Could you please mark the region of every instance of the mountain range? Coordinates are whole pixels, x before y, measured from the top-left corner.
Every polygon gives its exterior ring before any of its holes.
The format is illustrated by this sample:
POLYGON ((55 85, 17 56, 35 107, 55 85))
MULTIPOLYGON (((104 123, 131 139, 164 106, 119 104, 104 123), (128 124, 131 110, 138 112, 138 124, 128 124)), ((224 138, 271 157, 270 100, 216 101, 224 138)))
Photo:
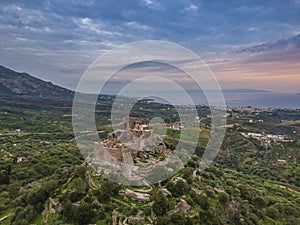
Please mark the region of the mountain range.
MULTIPOLYGON (((0 65, 0 96, 15 97, 27 97, 53 99, 63 98, 64 99, 72 99, 75 92, 71 90, 40 79, 33 76, 27 73, 23 72, 17 72, 13 70, 0 65)), ((223 93, 259 93, 268 92, 270 91, 255 89, 237 88, 239 89, 223 89, 223 93)), ((189 92, 193 93, 200 90, 190 90, 189 92)), ((300 95, 300 93, 296 94, 300 95)))
POLYGON ((47 82, 32 76, 26 73, 20 73, 7 68, 3 66, 0 66, 0 95, 5 96, 13 96, 11 97, 18 96, 30 97, 53 98, 73 98, 74 94, 74 91, 61 87, 50 82, 47 82))

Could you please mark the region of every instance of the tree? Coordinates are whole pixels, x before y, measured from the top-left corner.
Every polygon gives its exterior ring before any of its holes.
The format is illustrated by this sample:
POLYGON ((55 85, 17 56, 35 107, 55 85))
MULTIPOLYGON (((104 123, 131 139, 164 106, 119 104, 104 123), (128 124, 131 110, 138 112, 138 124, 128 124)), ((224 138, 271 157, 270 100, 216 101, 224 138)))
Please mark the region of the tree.
POLYGON ((46 192, 50 195, 58 186, 59 181, 57 180, 49 180, 51 181, 47 181, 44 185, 44 188, 46 192))
POLYGON ((8 165, 7 168, 7 172, 9 176, 11 173, 11 165, 8 165))
POLYGON ((68 200, 72 202, 76 202, 80 200, 84 197, 85 194, 81 194, 75 191, 71 192, 70 192, 67 197, 68 200))
POLYGON ((41 212, 42 211, 44 207, 44 203, 45 201, 48 197, 48 193, 42 188, 33 189, 33 190, 27 194, 26 198, 27 202, 33 206, 36 210, 37 212, 41 212))
POLYGON ((192 173, 193 175, 193 169, 191 168, 184 168, 183 171, 183 177, 187 182, 188 184, 192 184, 193 180, 193 178, 192 173))
POLYGON ((260 209, 266 207, 266 202, 264 198, 260 196, 256 196, 252 201, 252 203, 256 209, 260 209))
POLYGON ((226 205, 228 203, 229 199, 229 197, 227 193, 221 192, 220 194, 219 192, 218 199, 219 197, 219 201, 222 205, 226 205))
POLYGON ((158 216, 162 216, 166 214, 169 208, 169 205, 166 198, 162 193, 163 192, 159 191, 158 192, 154 194, 153 198, 154 202, 153 207, 153 212, 158 216))
POLYGON ((184 216, 181 214, 177 214, 179 213, 175 214, 171 216, 171 220, 172 224, 180 225, 184 225, 186 224, 186 220, 184 216))
POLYGON ((91 206, 91 205, 84 202, 78 207, 74 207, 74 219, 77 224, 82 225, 89 224, 96 215, 91 206))
POLYGON ((91 205, 85 202, 81 202, 83 203, 79 206, 73 206, 72 203, 68 202, 67 202, 63 204, 63 208, 62 213, 65 218, 69 221, 73 221, 77 224, 82 225, 88 224, 92 222, 96 216, 96 214, 91 205))
POLYGON ((167 225, 171 224, 171 219, 167 216, 163 216, 165 217, 161 217, 157 218, 156 222, 154 223, 157 225, 167 225))
POLYGON ((268 207, 266 210, 266 212, 267 216, 273 219, 278 219, 280 215, 279 211, 275 208, 271 206, 272 207, 268 207))
POLYGON ((167 184, 166 188, 171 192, 174 197, 179 197, 189 192, 190 190, 188 189, 190 189, 188 185, 185 181, 181 180, 178 180, 176 183, 170 182, 167 184))
POLYGON ((101 187, 97 194, 98 201, 103 203, 109 201, 111 197, 117 195, 119 193, 119 189, 120 189, 119 185, 113 182, 104 180, 106 181, 104 181, 102 182, 101 187))
POLYGON ((86 175, 86 167, 83 165, 79 165, 81 166, 77 166, 74 171, 74 175, 83 179, 85 179, 86 175))
POLYGON ((1 170, 0 173, 0 185, 3 184, 9 184, 10 179, 9 178, 8 172, 5 170, 1 170))
POLYGON ((72 203, 68 201, 69 202, 65 202, 63 205, 62 215, 69 221, 73 220, 74 215, 74 211, 73 208, 72 203))
POLYGON ((84 180, 80 177, 76 178, 75 178, 72 183, 73 188, 79 193, 82 194, 86 193, 87 186, 84 180))
POLYGON ((241 184, 243 185, 239 185, 238 187, 240 191, 241 195, 242 198, 248 200, 252 200, 255 194, 254 195, 255 191, 256 190, 254 190, 248 185, 241 184))
POLYGON ((207 196, 203 195, 197 195, 196 193, 192 192, 192 197, 195 203, 197 203, 202 209, 207 210, 209 208, 209 204, 207 196))
POLYGON ((19 183, 12 183, 14 184, 9 184, 8 187, 8 194, 10 199, 15 199, 17 196, 19 192, 20 188, 21 187, 19 183))
POLYGON ((157 219, 155 224, 160 225, 168 225, 172 224, 181 225, 188 225, 195 224, 192 221, 187 218, 185 218, 183 214, 180 214, 178 213, 170 216, 166 215, 167 216, 160 217, 157 219))
POLYGON ((30 224, 27 220, 23 219, 20 220, 12 222, 12 225, 29 225, 30 224))

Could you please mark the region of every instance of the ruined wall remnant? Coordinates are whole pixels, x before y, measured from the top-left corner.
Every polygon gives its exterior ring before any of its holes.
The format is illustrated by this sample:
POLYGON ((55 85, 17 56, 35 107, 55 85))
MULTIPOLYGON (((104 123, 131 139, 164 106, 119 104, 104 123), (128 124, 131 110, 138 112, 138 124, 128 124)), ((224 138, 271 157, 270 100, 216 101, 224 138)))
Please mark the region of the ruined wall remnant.
POLYGON ((105 152, 110 154, 112 157, 121 162, 128 161, 130 157, 134 160, 138 157, 139 153, 144 152, 149 152, 153 154, 157 153, 161 153, 166 150, 166 146, 164 145, 160 136, 153 133, 153 132, 149 127, 149 123, 145 122, 142 120, 134 118, 126 118, 125 121, 117 125, 116 130, 108 134, 106 139, 101 142, 94 142, 94 149, 93 158, 96 159, 106 160, 105 156, 105 152))

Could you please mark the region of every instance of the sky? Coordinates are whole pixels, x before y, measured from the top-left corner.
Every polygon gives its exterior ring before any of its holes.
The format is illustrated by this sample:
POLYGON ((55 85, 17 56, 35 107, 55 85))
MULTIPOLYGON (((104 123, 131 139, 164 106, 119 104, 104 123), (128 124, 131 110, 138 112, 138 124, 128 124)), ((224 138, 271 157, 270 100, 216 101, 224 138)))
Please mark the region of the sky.
POLYGON ((134 0, 103 0, 99 1, 95 0, 43 0, 11 1, 1 0, 0 5, 0 64, 21 72, 27 72, 37 77, 71 89, 75 89, 81 76, 91 63, 99 56, 120 45, 135 41, 150 40, 170 41, 188 48, 200 56, 212 70, 223 88, 251 88, 290 93, 300 92, 300 0, 250 0, 233 0, 223 1, 201 0, 197 1, 185 0, 134 0))

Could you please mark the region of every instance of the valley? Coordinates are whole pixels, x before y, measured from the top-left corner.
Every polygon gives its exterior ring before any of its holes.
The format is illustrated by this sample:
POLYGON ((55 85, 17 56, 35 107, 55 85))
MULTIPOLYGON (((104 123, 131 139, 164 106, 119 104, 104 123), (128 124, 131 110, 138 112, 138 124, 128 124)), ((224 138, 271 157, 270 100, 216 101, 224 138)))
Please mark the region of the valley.
MULTIPOLYGON (((62 98, 27 96, 13 96, 1 95, 0 101, 0 223, 13 225, 40 224, 150 224, 278 224, 300 224, 300 129, 299 125, 300 109, 289 109, 238 107, 227 108, 227 121, 225 138, 217 157, 212 165, 204 171, 199 170, 198 165, 210 135, 210 108, 198 105, 199 125, 193 129, 201 129, 198 143, 193 156, 183 168, 177 171, 172 177, 157 184, 139 187, 115 183, 100 175, 85 162, 76 144, 72 129, 72 101, 68 98, 62 98), (273 134, 269 137, 285 136, 288 142, 271 139, 266 140, 255 138, 252 134, 273 134)), ((167 124, 177 123, 179 119, 173 106, 147 101, 139 101, 132 110, 131 117, 146 121, 157 116, 164 118, 167 124)), ((100 140, 105 140, 112 129, 110 122, 110 110, 114 96, 100 96, 96 109, 96 121, 100 140)), ((165 148, 171 151, 175 149, 182 131, 168 124, 163 142, 165 148)), ((165 157, 166 150, 149 156, 142 155, 134 159, 144 163, 156 157, 165 157)))

